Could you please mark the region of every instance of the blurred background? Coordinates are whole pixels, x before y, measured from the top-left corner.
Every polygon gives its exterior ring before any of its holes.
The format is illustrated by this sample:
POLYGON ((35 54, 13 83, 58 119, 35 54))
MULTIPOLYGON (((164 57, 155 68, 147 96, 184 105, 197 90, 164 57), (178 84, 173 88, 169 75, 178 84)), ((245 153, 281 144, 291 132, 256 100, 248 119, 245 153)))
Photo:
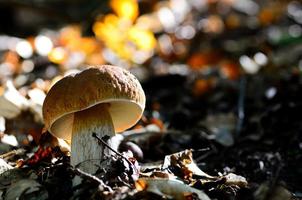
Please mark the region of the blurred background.
MULTIPOLYGON (((1 54, 0 77, 2 83, 8 78, 14 78, 14 84, 19 87, 38 81, 47 83, 55 77, 69 70, 81 68, 85 65, 103 64, 107 63, 120 66, 135 71, 141 79, 151 76, 172 73, 186 74, 193 71, 206 75, 213 73, 227 79, 235 80, 242 74, 255 74, 259 71, 287 66, 295 67, 298 72, 302 66, 300 59, 300 45, 302 30, 302 4, 296 1, 218 0, 172 0, 164 1, 130 0, 90 1, 78 0, 74 1, 66 0, 35 0, 23 1, 15 0, 9 1, 1 0, 0 5, 0 50, 1 54), (290 48, 291 54, 286 53, 290 48)), ((197 82, 197 93, 202 92, 202 88, 211 83, 197 82)))

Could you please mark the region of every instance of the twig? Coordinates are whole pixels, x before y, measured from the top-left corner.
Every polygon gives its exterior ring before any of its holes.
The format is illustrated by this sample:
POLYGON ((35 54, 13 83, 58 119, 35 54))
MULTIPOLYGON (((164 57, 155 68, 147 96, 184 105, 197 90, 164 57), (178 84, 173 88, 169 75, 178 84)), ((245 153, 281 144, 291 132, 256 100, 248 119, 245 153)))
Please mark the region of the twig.
POLYGON ((134 167, 132 163, 124 156, 120 153, 115 150, 111 147, 101 138, 96 135, 96 133, 92 133, 92 136, 95 138, 100 142, 106 147, 116 154, 122 158, 126 160, 126 161, 130 166, 134 167))
POLYGON ((25 153, 25 150, 23 149, 15 149, 17 150, 13 150, 9 152, 5 153, 1 155, 0 154, 0 158, 4 159, 8 157, 11 157, 15 155, 19 155, 25 153))
POLYGON ((193 149, 192 152, 204 152, 212 150, 208 147, 200 149, 193 149))
POLYGON ((100 184, 103 188, 108 190, 109 192, 113 192, 113 190, 102 181, 102 180, 95 176, 85 172, 77 168, 73 169, 72 169, 75 174, 81 177, 97 183, 100 184))

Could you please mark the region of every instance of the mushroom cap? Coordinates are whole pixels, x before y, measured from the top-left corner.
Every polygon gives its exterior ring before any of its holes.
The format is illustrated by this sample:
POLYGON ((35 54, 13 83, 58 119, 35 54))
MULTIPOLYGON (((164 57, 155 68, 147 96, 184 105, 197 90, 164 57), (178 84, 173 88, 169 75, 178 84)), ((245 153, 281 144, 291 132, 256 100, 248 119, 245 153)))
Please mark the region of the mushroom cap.
POLYGON ((91 67, 79 73, 73 74, 65 77, 52 86, 45 99, 43 105, 43 115, 45 126, 48 130, 51 133, 57 137, 68 140, 71 139, 74 115, 74 113, 90 108, 101 103, 108 103, 109 105, 108 110, 111 116, 115 131, 116 132, 121 132, 131 127, 140 119, 145 107, 145 94, 139 82, 134 75, 120 67, 107 65, 101 65, 99 66, 91 67))

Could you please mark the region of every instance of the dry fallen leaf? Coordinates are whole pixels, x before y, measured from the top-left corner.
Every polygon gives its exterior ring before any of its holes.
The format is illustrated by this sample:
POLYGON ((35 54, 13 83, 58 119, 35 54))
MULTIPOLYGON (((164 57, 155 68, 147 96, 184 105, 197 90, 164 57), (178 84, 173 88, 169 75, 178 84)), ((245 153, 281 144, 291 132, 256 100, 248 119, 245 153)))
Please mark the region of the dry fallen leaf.
POLYGON ((182 179, 188 180, 192 179, 193 175, 201 177, 210 178, 214 178, 204 172, 197 166, 192 157, 192 150, 185 150, 180 152, 179 152, 165 157, 164 162, 162 166, 163 169, 172 169, 172 173, 174 171, 173 168, 177 170, 174 170, 178 172, 180 171, 181 173, 180 175, 182 179))
POLYGON ((18 91, 13 84, 12 81, 7 81, 3 90, 4 91, 0 91, 0 116, 2 116, 9 119, 13 118, 19 115, 23 109, 25 109, 28 105, 28 100, 23 96, 18 91))
POLYGON ((41 161, 46 160, 50 160, 52 158, 53 148, 51 147, 43 147, 39 146, 38 150, 35 152, 33 156, 26 160, 20 160, 17 164, 17 165, 19 168, 25 166, 25 165, 32 166, 39 164, 41 161))
POLYGON ((254 198, 257 200, 291 200, 292 198, 292 194, 284 187, 280 185, 278 185, 274 187, 270 186, 268 183, 264 183, 260 185, 260 187, 255 191, 254 196, 254 198))
POLYGON ((226 183, 224 184, 229 185, 235 185, 241 187, 247 187, 248 184, 245 178, 241 176, 237 175, 233 173, 229 173, 229 174, 223 176, 225 179, 226 177, 226 183))
POLYGON ((193 184, 197 181, 199 181, 203 183, 218 182, 219 184, 219 180, 223 180, 224 185, 240 187, 241 188, 246 187, 248 184, 245 178, 239 175, 233 174, 235 173, 230 173, 225 175, 215 176, 211 176, 201 170, 194 161, 193 158, 192 154, 192 150, 186 150, 170 155, 166 156, 164 162, 162 166, 162 169, 168 169, 177 176, 185 181, 187 181, 191 184, 193 184))
POLYGON ((33 113, 35 121, 38 122, 43 122, 42 112, 42 108, 43 102, 46 96, 43 90, 36 88, 35 88, 28 91, 28 96, 30 97, 29 104, 29 110, 33 113))
POLYGON ((12 166, 7 163, 6 162, 6 161, 1 158, 0 159, 0 175, 6 171, 9 171, 7 170, 14 168, 12 166))
POLYGON ((151 178, 142 178, 135 182, 136 189, 139 191, 145 190, 168 198, 172 198, 176 200, 180 200, 193 199, 194 195, 197 195, 200 200, 210 200, 210 199, 203 191, 196 189, 184 184, 184 183, 180 181, 167 179, 151 178))
POLYGON ((7 191, 5 195, 4 199, 9 199, 7 200, 14 199, 36 199, 38 196, 39 198, 37 199, 43 200, 48 198, 48 194, 46 190, 39 183, 34 180, 30 179, 22 179, 17 182, 11 185, 9 189, 7 191))
POLYGON ((214 140, 224 146, 228 147, 234 145, 235 140, 234 139, 234 134, 236 127, 237 120, 236 116, 232 113, 220 113, 222 114, 208 115, 206 118, 202 123, 202 125, 206 126, 210 131, 213 134, 205 135, 208 139, 213 140, 214 140))
POLYGON ((1 174, 0 175, 0 190, 6 189, 10 187, 13 183, 18 181, 22 179, 27 179, 29 177, 30 173, 28 173, 28 170, 22 170, 18 168, 14 168, 6 171, 1 174))

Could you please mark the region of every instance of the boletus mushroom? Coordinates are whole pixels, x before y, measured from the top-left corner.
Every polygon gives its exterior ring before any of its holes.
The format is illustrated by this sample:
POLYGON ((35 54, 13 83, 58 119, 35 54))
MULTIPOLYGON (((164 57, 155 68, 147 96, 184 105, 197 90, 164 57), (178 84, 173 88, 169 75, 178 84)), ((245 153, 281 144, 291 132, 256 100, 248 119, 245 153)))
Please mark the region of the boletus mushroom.
POLYGON ((80 164, 83 171, 90 173, 94 173, 97 169, 97 165, 103 159, 104 149, 92 135, 95 132, 99 138, 106 136, 113 137, 115 133, 123 131, 134 125, 140 118, 143 112, 145 105, 145 94, 139 82, 134 75, 120 67, 107 65, 102 65, 89 68, 81 72, 64 77, 54 85, 49 91, 43 104, 43 116, 45 125, 50 133, 59 138, 71 141, 71 165, 76 166, 80 164), (89 164, 81 165, 86 162, 89 164))

